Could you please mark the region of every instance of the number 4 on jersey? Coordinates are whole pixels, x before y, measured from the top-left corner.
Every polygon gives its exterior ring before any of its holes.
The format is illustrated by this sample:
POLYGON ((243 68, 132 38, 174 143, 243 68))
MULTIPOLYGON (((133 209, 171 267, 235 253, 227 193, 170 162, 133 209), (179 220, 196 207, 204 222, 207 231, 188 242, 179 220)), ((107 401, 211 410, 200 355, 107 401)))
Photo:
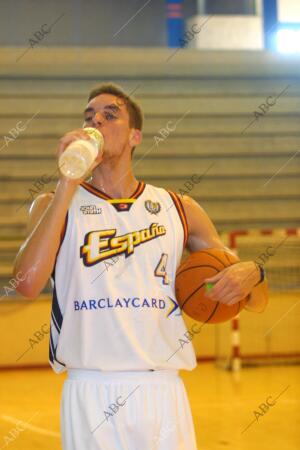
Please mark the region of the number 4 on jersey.
POLYGON ((154 272, 155 276, 164 278, 163 279, 163 284, 168 285, 169 283, 169 279, 167 274, 166 269, 167 264, 168 256, 167 254, 163 253, 156 267, 154 272))

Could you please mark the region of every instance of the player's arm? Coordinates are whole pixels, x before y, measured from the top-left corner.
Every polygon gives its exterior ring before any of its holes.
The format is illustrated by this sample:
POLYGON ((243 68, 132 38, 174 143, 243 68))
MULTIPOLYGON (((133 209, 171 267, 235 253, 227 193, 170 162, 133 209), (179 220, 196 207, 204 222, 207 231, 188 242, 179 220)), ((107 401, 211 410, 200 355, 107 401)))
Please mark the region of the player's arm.
POLYGON ((38 196, 31 205, 27 229, 27 233, 28 237, 22 245, 17 255, 14 263, 13 276, 18 280, 17 291, 26 297, 32 298, 36 298, 44 288, 51 275, 60 243, 61 234, 63 229, 68 208, 74 193, 74 187, 70 186, 66 187, 63 181, 59 181, 55 194, 48 193, 38 196))
MULTIPOLYGON (((268 299, 267 285, 266 281, 259 283, 260 279, 260 272, 254 261, 247 261, 238 263, 223 270, 213 277, 207 279, 206 281, 214 284, 214 286, 206 295, 216 301, 229 304, 233 304, 246 297, 250 294, 246 309, 255 312, 261 312, 265 309, 268 299)), ((215 227, 202 207, 189 196, 183 196, 182 201, 187 219, 188 229, 188 236, 187 247, 192 252, 199 251, 208 248, 225 248, 229 251, 224 245, 215 227)))
MULTIPOLYGON (((35 298, 40 294, 50 277, 54 267, 56 257, 61 241, 61 236, 70 204, 79 184, 85 179, 86 175, 80 179, 72 180, 65 177, 60 173, 60 178, 54 194, 45 194, 41 195, 35 199, 30 209, 28 227, 28 236, 18 252, 14 263, 13 276, 18 280, 17 291, 26 297, 35 298)), ((57 154, 58 159, 70 143, 78 139, 89 139, 89 135, 82 129, 78 129, 67 133, 60 139, 57 154)), ((91 171, 102 161, 102 153, 99 153, 92 166, 91 171)))

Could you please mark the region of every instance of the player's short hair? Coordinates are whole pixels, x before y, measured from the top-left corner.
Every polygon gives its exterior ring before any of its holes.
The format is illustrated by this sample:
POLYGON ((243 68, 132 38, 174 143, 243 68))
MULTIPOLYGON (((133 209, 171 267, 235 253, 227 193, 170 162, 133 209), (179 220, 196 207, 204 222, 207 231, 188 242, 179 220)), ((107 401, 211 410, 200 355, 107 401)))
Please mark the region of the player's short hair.
MULTIPOLYGON (((109 94, 114 95, 118 98, 117 103, 119 105, 125 104, 129 117, 129 123, 130 127, 135 129, 142 130, 143 124, 143 113, 141 108, 139 104, 123 91, 121 87, 113 83, 104 83, 99 86, 94 88, 90 93, 88 97, 88 102, 94 98, 102 94, 109 94)), ((132 153, 135 148, 135 146, 132 150, 132 153)))

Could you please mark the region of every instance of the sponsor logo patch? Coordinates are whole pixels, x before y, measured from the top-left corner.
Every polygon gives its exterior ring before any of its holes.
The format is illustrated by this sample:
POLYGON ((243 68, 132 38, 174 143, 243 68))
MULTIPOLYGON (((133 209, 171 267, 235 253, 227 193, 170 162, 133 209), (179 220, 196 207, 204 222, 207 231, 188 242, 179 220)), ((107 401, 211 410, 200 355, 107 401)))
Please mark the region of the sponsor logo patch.
POLYGON ((80 207, 80 211, 85 215, 90 214, 101 214, 102 212, 102 208, 97 208, 96 205, 85 205, 80 207))
POLYGON ((166 318, 168 318, 173 315, 173 316, 177 316, 182 315, 177 301, 168 296, 164 299, 160 298, 131 297, 128 298, 124 297, 113 299, 108 297, 104 298, 81 300, 74 300, 74 311, 95 310, 99 310, 112 308, 129 309, 147 308, 150 309, 154 308, 164 310, 166 311, 166 318))
POLYGON ((80 257, 82 258, 84 266, 92 266, 102 261, 124 253, 126 258, 134 253, 134 248, 149 241, 160 237, 166 234, 166 230, 164 226, 157 223, 153 223, 147 228, 131 232, 130 232, 120 236, 116 236, 117 230, 115 229, 99 230, 90 232, 85 235, 84 244, 80 248, 80 257))

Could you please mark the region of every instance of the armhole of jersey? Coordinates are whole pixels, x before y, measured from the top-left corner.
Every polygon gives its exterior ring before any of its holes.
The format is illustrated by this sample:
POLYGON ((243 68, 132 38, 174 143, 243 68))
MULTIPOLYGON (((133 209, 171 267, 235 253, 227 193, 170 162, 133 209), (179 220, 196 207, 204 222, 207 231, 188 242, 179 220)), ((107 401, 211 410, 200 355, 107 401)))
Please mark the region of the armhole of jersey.
POLYGON ((188 227, 187 220, 183 205, 181 200, 179 197, 179 195, 171 191, 168 191, 168 192, 172 199, 179 215, 183 227, 184 235, 184 243, 183 247, 185 248, 188 238, 188 227))
POLYGON ((60 243, 57 252, 54 265, 53 270, 51 274, 51 278, 53 281, 54 284, 55 282, 55 270, 57 257, 63 242, 66 234, 67 228, 69 211, 67 211, 66 217, 64 223, 61 233, 60 238, 60 243))

